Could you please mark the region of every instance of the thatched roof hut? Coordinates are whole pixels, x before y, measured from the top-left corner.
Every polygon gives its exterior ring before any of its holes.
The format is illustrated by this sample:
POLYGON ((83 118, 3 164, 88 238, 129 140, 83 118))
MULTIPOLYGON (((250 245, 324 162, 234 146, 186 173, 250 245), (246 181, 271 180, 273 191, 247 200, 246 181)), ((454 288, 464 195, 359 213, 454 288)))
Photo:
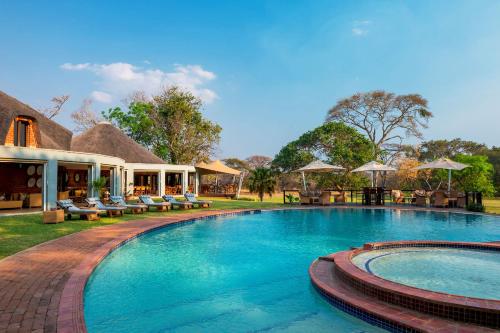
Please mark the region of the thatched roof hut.
POLYGON ((72 132, 64 127, 46 117, 29 106, 23 103, 1 91, 0 92, 0 145, 5 145, 9 131, 13 125, 14 120, 20 117, 28 118, 33 122, 34 134, 38 149, 39 148, 70 150, 72 132))
POLYGON ((167 163, 133 140, 120 130, 108 122, 101 122, 80 135, 74 137, 71 146, 72 151, 92 153, 118 157, 123 159, 128 163, 139 163, 162 164, 167 163))

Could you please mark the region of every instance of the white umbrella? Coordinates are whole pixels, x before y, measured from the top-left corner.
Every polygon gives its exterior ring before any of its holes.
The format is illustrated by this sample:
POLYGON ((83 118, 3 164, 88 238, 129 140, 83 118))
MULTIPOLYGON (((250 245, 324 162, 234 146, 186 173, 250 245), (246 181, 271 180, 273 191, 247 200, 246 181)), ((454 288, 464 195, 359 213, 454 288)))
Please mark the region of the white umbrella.
POLYGON ((374 186, 374 182, 375 174, 378 171, 396 171, 396 169, 392 167, 379 163, 375 161, 371 161, 351 171, 354 172, 372 172, 372 176, 371 180, 372 184, 372 188, 374 186))
POLYGON ((306 186, 305 173, 308 172, 330 172, 342 170, 346 169, 340 166, 332 165, 325 163, 320 160, 316 160, 303 167, 296 170, 294 171, 299 172, 301 172, 303 181, 303 186, 305 191, 307 190, 306 186))
POLYGON ((448 171, 448 191, 450 191, 451 187, 451 170, 461 170, 470 166, 462 163, 456 162, 447 158, 440 158, 436 160, 413 168, 414 170, 431 169, 447 169, 448 171))

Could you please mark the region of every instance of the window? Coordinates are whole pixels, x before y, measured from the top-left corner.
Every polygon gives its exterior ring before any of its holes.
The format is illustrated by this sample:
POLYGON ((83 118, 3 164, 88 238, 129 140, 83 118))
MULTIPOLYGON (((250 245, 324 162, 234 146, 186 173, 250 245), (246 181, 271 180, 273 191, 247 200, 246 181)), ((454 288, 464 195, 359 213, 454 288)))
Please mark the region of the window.
POLYGON ((14 145, 16 146, 27 147, 28 141, 28 134, 29 122, 24 120, 17 120, 14 127, 14 145))

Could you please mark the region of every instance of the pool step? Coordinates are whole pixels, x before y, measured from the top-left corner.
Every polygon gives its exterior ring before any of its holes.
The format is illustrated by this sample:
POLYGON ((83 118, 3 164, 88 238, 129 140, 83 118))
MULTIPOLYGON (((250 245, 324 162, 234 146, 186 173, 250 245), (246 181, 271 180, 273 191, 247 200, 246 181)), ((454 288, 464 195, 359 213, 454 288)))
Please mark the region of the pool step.
POLYGON ((490 328, 463 323, 419 312, 400 306, 388 303, 363 293, 349 284, 338 276, 334 255, 323 257, 313 262, 309 270, 310 276, 313 284, 321 294, 325 296, 333 305, 343 310, 372 324, 393 332, 435 332, 490 333, 499 331, 490 328))

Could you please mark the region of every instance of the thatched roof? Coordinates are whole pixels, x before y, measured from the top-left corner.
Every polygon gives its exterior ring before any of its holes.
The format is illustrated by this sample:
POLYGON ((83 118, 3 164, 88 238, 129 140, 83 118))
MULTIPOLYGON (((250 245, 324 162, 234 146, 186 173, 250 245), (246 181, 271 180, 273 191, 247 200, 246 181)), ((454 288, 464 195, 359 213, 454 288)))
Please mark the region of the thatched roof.
POLYGON ((92 153, 118 157, 123 159, 129 163, 145 163, 160 164, 167 163, 133 140, 120 130, 108 122, 101 122, 80 135, 74 137, 71 146, 72 151, 92 153))
POLYGON ((0 144, 4 145, 5 141, 10 125, 15 118, 19 116, 24 116, 32 118, 36 121, 38 130, 35 134, 40 148, 68 150, 70 149, 72 133, 71 131, 44 116, 29 106, 6 94, 2 91, 0 91, 0 144))

